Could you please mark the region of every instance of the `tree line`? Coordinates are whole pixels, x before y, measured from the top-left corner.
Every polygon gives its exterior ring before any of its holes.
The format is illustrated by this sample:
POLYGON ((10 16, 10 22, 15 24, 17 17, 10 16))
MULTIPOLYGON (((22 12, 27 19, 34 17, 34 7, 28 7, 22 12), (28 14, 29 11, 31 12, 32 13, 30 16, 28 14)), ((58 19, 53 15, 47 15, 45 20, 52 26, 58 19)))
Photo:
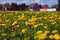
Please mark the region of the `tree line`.
POLYGON ((24 4, 19 4, 19 5, 15 3, 10 3, 12 4, 6 3, 4 4, 0 4, 0 10, 6 10, 4 9, 9 10, 27 10, 28 8, 28 6, 27 5, 23 3, 24 4))
MULTIPOLYGON (((14 3, 8 4, 10 3, 6 3, 4 4, 0 4, 0 10, 18 10, 16 11, 21 10, 29 10, 30 8, 28 7, 30 6, 23 3, 21 4, 14 3)), ((36 7, 35 5, 32 9, 36 10, 40 10, 40 8, 44 7, 42 8, 46 7, 44 8, 49 8, 48 5, 43 6, 39 5, 36 3, 36 7)), ((60 10, 60 0, 58 1, 57 10, 60 10)), ((53 6, 51 7, 53 8, 57 6, 55 5, 53 6)), ((32 4, 32 6, 33 6, 33 5, 32 4)))

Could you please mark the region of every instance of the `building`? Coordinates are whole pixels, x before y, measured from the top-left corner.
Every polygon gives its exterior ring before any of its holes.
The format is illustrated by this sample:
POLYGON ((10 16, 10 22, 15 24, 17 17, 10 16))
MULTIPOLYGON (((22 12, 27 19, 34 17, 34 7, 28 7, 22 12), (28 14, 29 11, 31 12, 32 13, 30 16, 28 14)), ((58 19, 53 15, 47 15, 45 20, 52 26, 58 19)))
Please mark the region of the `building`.
POLYGON ((28 8, 32 10, 32 9, 35 10, 40 10, 40 5, 37 4, 37 3, 33 3, 29 5, 28 8))
POLYGON ((58 6, 57 11, 59 11, 60 9, 60 0, 58 0, 58 6))

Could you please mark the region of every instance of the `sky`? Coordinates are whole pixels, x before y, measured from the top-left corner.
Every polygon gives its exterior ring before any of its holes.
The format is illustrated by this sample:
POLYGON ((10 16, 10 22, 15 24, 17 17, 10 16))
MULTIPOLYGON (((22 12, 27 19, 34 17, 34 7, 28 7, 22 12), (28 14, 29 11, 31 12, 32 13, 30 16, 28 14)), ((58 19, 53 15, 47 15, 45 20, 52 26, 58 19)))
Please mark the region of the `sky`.
POLYGON ((42 4, 40 5, 46 4, 50 6, 55 5, 53 4, 58 4, 58 0, 0 0, 0 3, 3 4, 7 2, 8 3, 12 3, 13 2, 18 4, 21 3, 19 4, 24 3, 27 5, 32 4, 30 3, 35 3, 42 4))

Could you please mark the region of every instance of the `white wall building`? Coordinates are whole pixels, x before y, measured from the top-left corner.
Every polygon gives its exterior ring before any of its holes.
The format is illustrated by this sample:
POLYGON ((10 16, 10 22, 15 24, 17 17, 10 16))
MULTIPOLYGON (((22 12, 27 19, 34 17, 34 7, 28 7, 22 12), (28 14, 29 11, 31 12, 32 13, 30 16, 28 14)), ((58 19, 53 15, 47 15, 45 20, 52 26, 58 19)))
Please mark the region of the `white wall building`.
MULTIPOLYGON (((46 9, 40 9, 40 11, 56 11, 56 8, 48 8, 46 9)), ((28 9, 31 11, 33 11, 33 9, 28 9)))
POLYGON ((56 11, 56 8, 49 8, 51 9, 47 8, 49 9, 40 9, 40 11, 56 11))

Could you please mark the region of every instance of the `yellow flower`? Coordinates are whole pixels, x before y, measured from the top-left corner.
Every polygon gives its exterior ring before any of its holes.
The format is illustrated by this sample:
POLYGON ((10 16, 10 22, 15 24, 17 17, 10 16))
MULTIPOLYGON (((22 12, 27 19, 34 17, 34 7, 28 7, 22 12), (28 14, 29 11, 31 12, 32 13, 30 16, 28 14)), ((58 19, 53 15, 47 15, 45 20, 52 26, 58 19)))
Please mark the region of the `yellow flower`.
POLYGON ((8 36, 6 35, 8 34, 4 33, 2 34, 1 35, 1 36, 6 37, 8 36))
POLYGON ((9 22, 11 20, 7 20, 4 22, 9 22))
POLYGON ((39 26, 37 25, 33 25, 34 28, 37 28, 39 26))
POLYGON ((43 23, 40 23, 38 24, 39 26, 44 25, 43 23))
POLYGON ((31 19, 29 19, 28 22, 33 22, 33 20, 31 19))
POLYGON ((22 32, 24 33, 28 30, 26 29, 22 29, 21 33, 22 32))
POLYGON ((48 30, 48 25, 46 24, 44 24, 44 28, 48 30))
POLYGON ((2 19, 0 19, 0 22, 2 22, 2 19))
POLYGON ((53 25, 57 23, 55 22, 50 23, 53 25))
POLYGON ((33 21, 35 21, 39 18, 32 18, 33 21))
POLYGON ((27 21, 29 22, 34 22, 39 18, 32 18, 27 21))
POLYGON ((48 18, 52 19, 55 17, 52 16, 48 18))
POLYGON ((24 40, 29 40, 26 38, 24 38, 24 40))
POLYGON ((53 38, 54 37, 56 39, 60 39, 60 36, 58 34, 54 34, 53 38))
POLYGON ((31 24, 33 25, 37 22, 33 22, 31 24))
POLYGON ((43 33, 46 34, 50 33, 51 32, 47 30, 43 33))
POLYGON ((21 15, 24 16, 24 14, 21 15))
POLYGON ((13 27, 16 23, 17 25, 17 21, 16 21, 15 22, 14 21, 12 25, 13 27))
POLYGON ((28 25, 29 24, 26 20, 25 24, 28 25))
POLYGON ((19 12, 15 11, 15 15, 16 14, 19 12))
POLYGON ((2 21, 3 24, 5 21, 2 21))
POLYGON ((49 35, 49 37, 50 39, 54 39, 53 35, 49 35))
POLYGON ((39 34, 43 32, 42 30, 39 30, 35 33, 39 34))
POLYGON ((18 24, 16 27, 20 27, 18 24))
POLYGON ((58 18, 59 20, 60 18, 60 17, 58 18))
POLYGON ((56 21, 51 19, 52 20, 49 20, 52 25, 56 24, 56 21))
POLYGON ((52 17, 53 16, 56 14, 52 13, 52 17))
POLYGON ((56 21, 52 19, 48 21, 52 22, 51 23, 56 21))
POLYGON ((20 20, 24 18, 24 14, 23 16, 21 16, 17 19, 20 20))
POLYGON ((45 39, 47 36, 45 34, 41 34, 37 37, 39 37, 39 39, 45 39))
POLYGON ((2 24, 2 26, 5 26, 7 24, 2 24))
POLYGON ((43 19, 47 19, 49 17, 43 17, 43 19))
POLYGON ((38 36, 34 36, 34 39, 43 40, 48 37, 44 34, 39 34, 38 36))
POLYGON ((18 18, 22 16, 17 16, 17 18, 18 18))
POLYGON ((1 14, 0 14, 1 17, 3 15, 1 14))
POLYGON ((55 18, 59 16, 57 15, 56 13, 54 16, 55 18))
POLYGON ((58 31, 57 30, 53 30, 52 33, 58 33, 58 31))
POLYGON ((15 30, 12 29, 11 31, 13 32, 15 30))
MULTIPOLYGON (((38 36, 34 36, 34 40, 35 39, 40 38, 38 36)), ((41 39, 39 39, 39 40, 40 40, 41 39)))
POLYGON ((33 18, 37 17, 35 16, 35 15, 31 17, 33 18))
POLYGON ((0 24, 0 26, 6 26, 6 24, 0 24))
POLYGON ((43 17, 39 17, 39 18, 41 21, 43 17))

